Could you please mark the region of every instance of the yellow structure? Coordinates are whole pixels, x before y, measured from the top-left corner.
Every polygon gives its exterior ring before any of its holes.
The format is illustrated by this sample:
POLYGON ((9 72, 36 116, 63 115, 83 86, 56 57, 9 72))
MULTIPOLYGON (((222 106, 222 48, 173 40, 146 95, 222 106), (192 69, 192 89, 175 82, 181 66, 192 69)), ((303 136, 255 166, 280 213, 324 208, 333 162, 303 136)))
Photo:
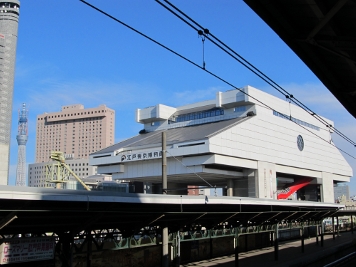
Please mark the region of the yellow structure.
POLYGON ((56 188, 60 188, 60 184, 68 182, 69 180, 70 175, 72 175, 86 190, 90 191, 90 188, 77 176, 65 162, 65 158, 63 152, 57 151, 52 151, 50 157, 54 162, 51 163, 46 165, 46 182, 52 183, 56 183, 56 188))

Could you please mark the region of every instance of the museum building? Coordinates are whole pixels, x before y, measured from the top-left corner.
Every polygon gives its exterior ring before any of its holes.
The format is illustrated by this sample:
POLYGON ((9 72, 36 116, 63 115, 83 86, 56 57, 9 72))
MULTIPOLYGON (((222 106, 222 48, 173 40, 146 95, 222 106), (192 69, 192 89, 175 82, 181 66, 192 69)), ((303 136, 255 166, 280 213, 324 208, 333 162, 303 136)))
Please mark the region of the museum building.
POLYGON ((349 182, 352 175, 352 169, 332 141, 333 121, 311 114, 290 102, 271 95, 250 86, 238 90, 234 89, 224 92, 217 92, 215 99, 196 103, 175 108, 161 104, 136 110, 136 121, 143 124, 143 128, 138 135, 98 151, 89 155, 89 164, 97 167, 98 174, 111 174, 113 180, 138 183, 141 193, 162 193, 162 131, 166 136, 167 174, 168 185, 167 190, 168 194, 186 195, 190 187, 212 188, 213 192, 220 188, 224 195, 229 196, 330 202, 334 202, 334 186, 339 183, 349 182))

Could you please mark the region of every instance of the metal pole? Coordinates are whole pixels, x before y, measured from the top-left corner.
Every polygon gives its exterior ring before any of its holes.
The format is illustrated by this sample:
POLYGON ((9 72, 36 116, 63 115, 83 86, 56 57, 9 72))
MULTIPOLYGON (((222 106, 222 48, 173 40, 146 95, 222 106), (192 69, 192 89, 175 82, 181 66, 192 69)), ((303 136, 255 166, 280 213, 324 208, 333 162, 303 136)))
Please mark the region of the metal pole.
POLYGON ((91 230, 87 230, 87 237, 86 235, 87 243, 87 267, 91 267, 92 253, 92 239, 91 230))
POLYGON ((180 233, 178 230, 177 237, 177 260, 176 264, 177 262, 176 266, 179 267, 180 265, 180 253, 181 255, 180 248, 180 233))
POLYGON ((319 243, 319 225, 316 225, 316 245, 320 244, 319 243))
POLYGON ((304 252, 304 227, 302 226, 301 230, 300 228, 301 243, 301 250, 303 254, 304 252))
POLYGON ((321 247, 325 246, 324 245, 324 223, 322 220, 321 229, 321 247))
MULTIPOLYGON (((167 165, 166 156, 166 133, 164 130, 162 133, 162 194, 167 194, 167 176, 166 169, 167 165)), ((162 230, 162 267, 168 267, 169 265, 168 243, 168 227, 163 227, 162 230)))
POLYGON ((278 261, 278 255, 279 257, 278 252, 278 224, 276 224, 275 232, 274 237, 275 237, 274 244, 274 251, 275 261, 278 261))
POLYGON ((166 133, 164 130, 162 133, 162 192, 163 194, 167 194, 167 173, 166 171, 167 167, 166 150, 166 133))
POLYGON ((210 246, 210 259, 212 259, 214 254, 213 253, 213 241, 212 236, 213 232, 212 231, 214 230, 210 229, 209 231, 209 235, 210 239, 209 238, 210 246))

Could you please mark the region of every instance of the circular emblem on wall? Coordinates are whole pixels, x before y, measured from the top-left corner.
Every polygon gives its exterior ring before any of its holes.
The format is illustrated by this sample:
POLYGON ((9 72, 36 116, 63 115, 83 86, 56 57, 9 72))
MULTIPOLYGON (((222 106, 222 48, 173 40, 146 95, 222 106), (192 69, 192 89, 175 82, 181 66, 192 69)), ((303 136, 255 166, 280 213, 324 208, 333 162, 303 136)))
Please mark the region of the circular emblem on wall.
POLYGON ((297 145, 299 150, 302 151, 304 148, 304 141, 301 135, 298 135, 297 140, 297 145))

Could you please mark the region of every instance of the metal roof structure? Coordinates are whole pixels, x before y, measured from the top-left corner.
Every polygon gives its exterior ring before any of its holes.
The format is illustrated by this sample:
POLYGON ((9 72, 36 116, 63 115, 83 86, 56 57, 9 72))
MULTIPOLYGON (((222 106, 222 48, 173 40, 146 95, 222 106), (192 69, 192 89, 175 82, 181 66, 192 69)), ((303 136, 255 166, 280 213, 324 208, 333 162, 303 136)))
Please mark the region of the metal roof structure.
MULTIPOLYGON (((174 128, 166 130, 167 145, 175 143, 207 139, 212 136, 238 124, 250 118, 251 117, 243 117, 239 118, 214 122, 203 124, 181 127, 174 128)), ((162 129, 161 131, 157 131, 141 134, 128 139, 111 146, 90 154, 94 155, 114 152, 115 151, 121 148, 133 147, 150 146, 161 146, 161 137, 162 129)))
POLYGON ((356 9, 356 2, 353 0, 290 0, 286 1, 280 0, 244 0, 279 36, 301 59, 350 113, 356 118, 356 9))
POLYGON ((223 221, 234 227, 240 227, 271 225, 282 222, 298 222, 319 221, 336 213, 343 206, 338 204, 301 201, 287 201, 237 197, 196 196, 178 195, 124 194, 109 192, 65 190, 55 189, 25 188, 9 186, 0 186, 0 235, 8 234, 45 233, 51 232, 60 233, 69 231, 77 233, 85 229, 120 229, 123 235, 130 236, 140 231, 143 227, 152 226, 168 227, 173 231, 196 225, 212 229, 219 226, 223 221))

